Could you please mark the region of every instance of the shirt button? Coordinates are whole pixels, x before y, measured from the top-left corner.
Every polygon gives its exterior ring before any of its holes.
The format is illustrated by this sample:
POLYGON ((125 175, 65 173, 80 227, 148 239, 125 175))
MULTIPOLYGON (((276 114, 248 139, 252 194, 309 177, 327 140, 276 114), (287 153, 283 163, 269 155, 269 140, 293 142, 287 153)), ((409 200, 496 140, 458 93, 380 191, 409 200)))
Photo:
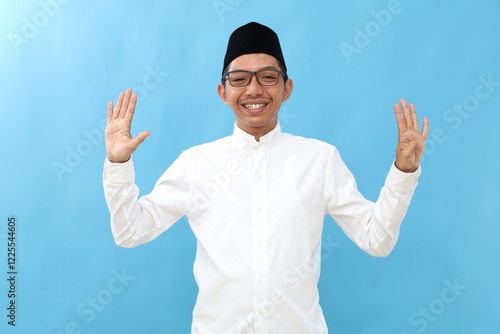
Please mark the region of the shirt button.
POLYGON ((261 274, 258 278, 258 281, 262 283, 264 279, 262 275, 261 274))
POLYGON ((256 177, 257 179, 261 179, 262 177, 262 175, 261 174, 257 174, 256 177))
POLYGON ((258 247, 262 247, 263 245, 262 241, 259 241, 258 243, 258 247))
POLYGON ((260 206, 258 206, 257 209, 258 212, 261 212, 262 211, 262 207, 260 206))

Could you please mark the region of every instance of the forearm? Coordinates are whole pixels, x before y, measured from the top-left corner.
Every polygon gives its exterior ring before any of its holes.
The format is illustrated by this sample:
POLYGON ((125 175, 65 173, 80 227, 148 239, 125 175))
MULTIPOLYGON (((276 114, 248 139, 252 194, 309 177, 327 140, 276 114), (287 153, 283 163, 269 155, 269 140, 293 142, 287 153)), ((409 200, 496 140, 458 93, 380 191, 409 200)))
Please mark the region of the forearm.
POLYGON ((154 223, 154 218, 144 203, 139 200, 139 188, 134 184, 135 178, 134 166, 132 161, 120 164, 114 164, 107 160, 104 165, 103 178, 103 184, 106 201, 109 209, 111 221, 111 228, 113 236, 117 245, 129 248, 133 247, 151 240, 158 236, 161 232, 156 227, 154 223))
POLYGON ((400 226, 405 215, 417 184, 420 168, 415 173, 404 173, 398 170, 393 163, 376 202, 369 201, 358 191, 354 177, 339 158, 334 166, 332 177, 333 182, 328 183, 329 193, 334 195, 328 196, 328 212, 351 240, 357 244, 360 248, 371 255, 380 257, 387 256, 393 249, 398 239, 400 226))
POLYGON ((404 173, 398 170, 393 164, 383 187, 380 192, 379 197, 373 206, 373 209, 365 230, 370 234, 365 238, 364 249, 373 256, 388 256, 395 246, 399 236, 400 227, 408 209, 412 197, 417 184, 418 177, 420 173, 420 167, 414 173, 404 173))

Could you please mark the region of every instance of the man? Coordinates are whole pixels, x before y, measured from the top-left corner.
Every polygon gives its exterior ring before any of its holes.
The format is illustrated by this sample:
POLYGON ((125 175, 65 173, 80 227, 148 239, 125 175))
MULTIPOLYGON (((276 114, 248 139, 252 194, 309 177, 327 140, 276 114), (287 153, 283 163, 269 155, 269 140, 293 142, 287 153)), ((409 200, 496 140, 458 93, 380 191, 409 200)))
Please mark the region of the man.
POLYGON ((321 234, 325 214, 330 214, 350 238, 363 250, 375 256, 387 256, 393 248, 398 237, 400 224, 406 212, 420 173, 419 165, 428 131, 427 118, 420 134, 415 107, 402 100, 394 106, 399 134, 396 157, 376 203, 368 201, 358 192, 354 179, 334 146, 323 142, 282 133, 278 121, 278 112, 282 102, 288 100, 293 88, 292 80, 287 77, 287 70, 277 35, 268 27, 252 22, 235 30, 229 40, 223 68, 222 83, 218 85, 218 92, 222 100, 231 107, 236 117, 233 135, 212 142, 194 147, 183 152, 161 177, 150 194, 137 199, 139 191, 134 184, 132 154, 148 135, 147 131, 132 139, 130 128, 137 98, 130 89, 120 95, 114 110, 112 101, 108 105, 108 124, 105 132, 107 156, 104 168, 104 184, 106 199, 110 210, 112 231, 117 244, 124 247, 133 247, 154 239, 185 215, 197 239, 197 252, 193 271, 200 290, 193 314, 192 333, 211 334, 235 333, 324 334, 328 331, 319 302, 317 286, 320 272, 321 234), (292 276, 293 269, 308 265, 308 275, 292 276))

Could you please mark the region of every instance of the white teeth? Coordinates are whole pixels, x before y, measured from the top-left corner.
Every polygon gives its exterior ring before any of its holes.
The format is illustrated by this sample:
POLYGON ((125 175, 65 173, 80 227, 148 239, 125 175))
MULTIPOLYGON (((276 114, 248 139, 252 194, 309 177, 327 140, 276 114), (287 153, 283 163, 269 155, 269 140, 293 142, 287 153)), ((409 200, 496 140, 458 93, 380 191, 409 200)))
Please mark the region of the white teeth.
POLYGON ((250 109, 257 109, 265 107, 267 105, 264 103, 260 103, 262 104, 244 104, 245 108, 250 109))

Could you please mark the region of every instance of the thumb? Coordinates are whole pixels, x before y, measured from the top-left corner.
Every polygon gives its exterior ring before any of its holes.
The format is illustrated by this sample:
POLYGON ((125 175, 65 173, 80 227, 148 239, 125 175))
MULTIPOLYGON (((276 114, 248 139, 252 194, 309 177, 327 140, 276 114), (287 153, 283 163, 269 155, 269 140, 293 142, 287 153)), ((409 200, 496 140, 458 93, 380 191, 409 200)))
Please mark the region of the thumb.
POLYGON ((148 131, 144 131, 139 134, 139 135, 132 139, 132 145, 134 149, 135 150, 151 133, 148 131))
POLYGON ((407 146, 403 148, 405 155, 409 155, 413 154, 416 149, 418 145, 418 143, 416 141, 412 140, 407 146))
POLYGON ((145 131, 141 132, 137 137, 141 144, 151 133, 150 132, 150 131, 145 131))

